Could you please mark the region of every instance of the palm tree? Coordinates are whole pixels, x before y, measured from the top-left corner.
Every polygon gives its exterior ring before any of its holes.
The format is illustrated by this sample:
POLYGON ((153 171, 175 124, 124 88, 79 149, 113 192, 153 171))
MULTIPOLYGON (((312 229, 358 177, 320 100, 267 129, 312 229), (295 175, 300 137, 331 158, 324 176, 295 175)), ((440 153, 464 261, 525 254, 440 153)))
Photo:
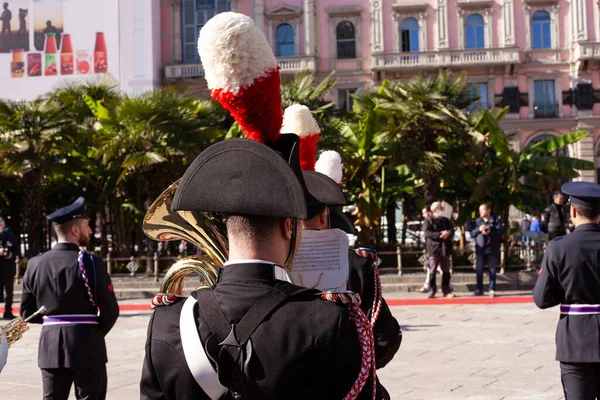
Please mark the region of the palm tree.
MULTIPOLYGON (((392 153, 397 164, 407 164, 424 182, 424 196, 427 204, 439 199, 440 177, 446 170, 453 169, 453 165, 457 160, 451 160, 446 156, 454 150, 468 148, 472 142, 467 118, 462 111, 474 101, 468 97, 468 86, 464 75, 451 79, 449 73, 445 72, 434 78, 418 77, 405 84, 385 81, 373 97, 378 109, 384 112, 388 118, 388 141, 392 147, 392 153)), ((465 154, 461 150, 455 154, 465 154)))
POLYGON ((43 249, 43 188, 44 178, 53 171, 62 169, 66 161, 64 156, 65 150, 72 146, 73 140, 63 129, 68 123, 59 105, 53 99, 38 99, 33 101, 19 102, 0 100, 0 170, 5 175, 17 177, 22 186, 23 211, 25 230, 28 236, 28 255, 36 255, 43 249))
POLYGON ((504 225, 503 237, 507 240, 509 228, 507 223, 511 204, 521 211, 529 211, 543 206, 542 193, 560 189, 560 179, 572 179, 579 176, 578 170, 590 170, 595 168, 592 162, 564 156, 540 157, 540 155, 552 153, 559 149, 582 140, 588 135, 588 131, 578 131, 550 138, 528 146, 518 152, 511 148, 509 140, 498 123, 506 115, 507 109, 497 115, 485 109, 476 127, 483 136, 480 164, 478 174, 469 176, 465 181, 472 188, 471 203, 491 200, 495 211, 501 215, 504 225))

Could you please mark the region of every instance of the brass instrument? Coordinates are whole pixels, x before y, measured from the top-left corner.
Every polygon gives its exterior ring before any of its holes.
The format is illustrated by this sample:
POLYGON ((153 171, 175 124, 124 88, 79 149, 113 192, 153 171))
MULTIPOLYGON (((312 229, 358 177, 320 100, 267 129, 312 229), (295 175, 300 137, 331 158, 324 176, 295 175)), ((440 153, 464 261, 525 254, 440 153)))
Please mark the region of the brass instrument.
POLYGON ((23 334, 29 329, 28 322, 37 316, 46 312, 46 307, 43 306, 33 314, 24 320, 20 316, 14 319, 4 325, 0 326, 0 371, 1 371, 6 362, 9 347, 17 341, 22 338, 23 334))
POLYGON ((191 256, 181 259, 171 266, 163 279, 160 289, 161 293, 181 295, 183 291, 183 279, 193 273, 200 275, 204 286, 210 286, 216 283, 219 268, 223 266, 228 256, 228 244, 224 216, 218 213, 207 213, 184 211, 172 211, 171 204, 176 190, 179 184, 179 179, 166 189, 152 204, 145 216, 142 227, 145 234, 153 240, 160 241, 186 240, 203 250, 206 255, 200 256, 191 256))

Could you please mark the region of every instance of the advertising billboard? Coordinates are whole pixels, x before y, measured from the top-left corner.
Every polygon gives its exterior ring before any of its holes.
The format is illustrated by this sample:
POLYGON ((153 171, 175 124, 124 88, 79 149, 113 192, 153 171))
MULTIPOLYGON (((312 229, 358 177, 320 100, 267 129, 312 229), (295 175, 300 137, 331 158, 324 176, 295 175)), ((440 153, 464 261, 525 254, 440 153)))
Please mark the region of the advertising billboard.
POLYGON ((97 79, 110 73, 117 81, 120 75, 119 22, 119 0, 0 0, 0 98, 16 100, 31 100, 52 90, 65 82, 86 79, 97 79))

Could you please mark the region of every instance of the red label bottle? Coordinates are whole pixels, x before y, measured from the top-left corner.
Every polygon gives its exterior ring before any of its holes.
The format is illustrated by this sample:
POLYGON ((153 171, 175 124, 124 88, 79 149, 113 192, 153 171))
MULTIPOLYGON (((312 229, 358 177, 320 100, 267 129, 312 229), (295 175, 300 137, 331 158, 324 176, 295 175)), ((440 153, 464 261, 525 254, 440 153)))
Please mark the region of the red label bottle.
POLYGON ((71 34, 63 34, 62 39, 61 58, 60 56, 61 62, 61 75, 72 75, 74 72, 74 57, 71 39, 71 34))
POLYGON ((45 48, 45 74, 43 75, 50 76, 57 75, 58 71, 57 66, 57 46, 56 42, 55 33, 46 33, 45 48))
POLYGON ((95 73, 106 73, 108 70, 107 52, 105 39, 104 32, 96 32, 96 38, 94 54, 94 69, 95 73))

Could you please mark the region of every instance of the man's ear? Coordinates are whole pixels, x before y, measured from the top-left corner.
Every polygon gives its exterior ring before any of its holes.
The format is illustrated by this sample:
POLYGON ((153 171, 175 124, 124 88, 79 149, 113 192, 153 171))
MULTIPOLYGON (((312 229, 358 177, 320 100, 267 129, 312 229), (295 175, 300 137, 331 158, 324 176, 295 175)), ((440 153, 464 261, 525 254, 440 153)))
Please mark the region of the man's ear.
POLYGON ((290 218, 285 218, 283 221, 282 228, 282 232, 285 239, 289 240, 292 238, 293 234, 293 226, 292 219, 290 218))
POLYGON ((575 207, 573 206, 571 206, 570 208, 571 212, 570 210, 571 218, 573 219, 577 217, 577 211, 575 207))
POLYGON ((319 214, 319 218, 320 226, 324 227, 324 229, 328 229, 330 228, 329 221, 329 211, 328 207, 325 207, 319 214))

